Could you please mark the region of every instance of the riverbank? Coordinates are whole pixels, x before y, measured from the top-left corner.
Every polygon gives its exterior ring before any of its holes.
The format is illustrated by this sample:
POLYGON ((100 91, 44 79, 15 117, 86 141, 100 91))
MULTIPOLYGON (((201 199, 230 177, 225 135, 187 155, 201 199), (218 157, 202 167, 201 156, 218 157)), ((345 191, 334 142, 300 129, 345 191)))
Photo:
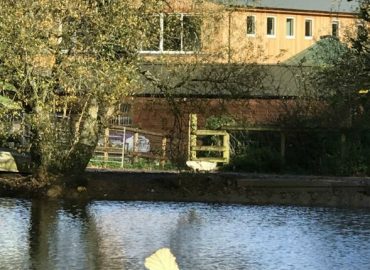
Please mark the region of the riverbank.
POLYGON ((53 198, 96 200, 133 200, 156 201, 210 202, 223 203, 299 205, 307 206, 354 207, 361 207, 370 208, 370 177, 333 177, 311 176, 276 175, 249 174, 220 172, 212 173, 147 172, 110 170, 96 170, 88 169, 85 174, 83 182, 76 185, 72 183, 62 187, 57 185, 42 187, 43 193, 33 187, 30 179, 25 182, 16 174, 0 173, 0 196, 10 196, 33 197, 42 195, 53 198))

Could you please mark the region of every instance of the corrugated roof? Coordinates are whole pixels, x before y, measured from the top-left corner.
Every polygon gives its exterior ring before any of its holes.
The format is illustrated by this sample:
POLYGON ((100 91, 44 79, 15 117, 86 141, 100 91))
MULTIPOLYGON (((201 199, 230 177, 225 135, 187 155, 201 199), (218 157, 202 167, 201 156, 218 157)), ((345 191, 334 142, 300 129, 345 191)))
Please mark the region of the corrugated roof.
POLYGON ((349 2, 346 0, 210 0, 210 1, 226 5, 241 7, 271 8, 278 9, 289 9, 306 11, 340 12, 355 13, 359 5, 359 0, 356 0, 349 2))

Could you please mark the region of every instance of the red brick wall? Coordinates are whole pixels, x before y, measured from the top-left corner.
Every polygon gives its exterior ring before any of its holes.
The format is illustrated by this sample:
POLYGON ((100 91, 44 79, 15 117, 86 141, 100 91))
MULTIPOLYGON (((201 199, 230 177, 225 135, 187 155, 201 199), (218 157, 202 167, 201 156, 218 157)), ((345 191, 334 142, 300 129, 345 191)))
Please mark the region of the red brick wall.
MULTIPOLYGON (((181 164, 187 159, 188 125, 188 117, 190 113, 196 113, 198 116, 198 128, 204 128, 206 119, 212 116, 229 116, 240 122, 246 122, 250 124, 273 124, 282 114, 286 113, 287 108, 291 108, 296 102, 291 100, 267 99, 242 99, 238 100, 234 99, 194 99, 184 98, 172 99, 141 97, 130 98, 126 102, 131 104, 131 113, 133 126, 145 130, 163 133, 167 135, 170 143, 168 146, 168 156, 173 160, 181 164)), ((154 148, 158 138, 149 138, 154 148)))
POLYGON ((205 120, 211 116, 218 116, 227 115, 239 121, 244 121, 253 124, 270 124, 277 120, 284 111, 287 104, 292 103, 292 101, 284 101, 276 99, 246 99, 240 100, 210 99, 190 99, 188 98, 171 100, 167 100, 163 98, 157 98, 135 97, 130 101, 132 104, 132 111, 133 125, 142 129, 163 132, 172 132, 173 128, 176 123, 175 115, 178 114, 180 119, 176 119, 187 131, 188 123, 188 113, 194 113, 198 114, 198 128, 204 128, 205 120))

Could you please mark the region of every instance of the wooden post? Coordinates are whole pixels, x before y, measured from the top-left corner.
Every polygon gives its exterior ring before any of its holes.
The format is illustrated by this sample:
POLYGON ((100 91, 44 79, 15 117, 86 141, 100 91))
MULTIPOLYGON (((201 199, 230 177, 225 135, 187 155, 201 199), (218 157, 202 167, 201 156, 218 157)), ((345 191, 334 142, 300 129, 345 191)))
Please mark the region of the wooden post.
POLYGON ((110 132, 109 128, 105 128, 104 139, 104 162, 108 162, 109 156, 108 150, 109 144, 109 136, 110 132))
POLYGON ((123 168, 124 164, 125 152, 126 136, 126 127, 124 127, 123 130, 122 148, 122 157, 121 164, 121 168, 123 168))
POLYGON ((135 132, 137 133, 134 133, 133 144, 133 161, 134 163, 138 162, 138 145, 139 137, 139 133, 135 132))
POLYGON ((281 160, 282 164, 285 164, 286 147, 286 136, 284 132, 281 132, 280 135, 281 135, 280 146, 280 152, 281 160))
POLYGON ((161 146, 162 155, 160 163, 161 167, 164 168, 166 157, 166 151, 167 139, 168 138, 164 137, 162 139, 162 148, 161 146))
POLYGON ((196 133, 197 129, 197 115, 195 114, 190 114, 189 117, 189 128, 190 132, 189 139, 189 160, 196 160, 197 156, 195 148, 197 144, 197 137, 196 133))
POLYGON ((224 146, 223 157, 224 159, 226 164, 228 164, 230 160, 230 136, 227 132, 223 137, 223 148, 224 146))

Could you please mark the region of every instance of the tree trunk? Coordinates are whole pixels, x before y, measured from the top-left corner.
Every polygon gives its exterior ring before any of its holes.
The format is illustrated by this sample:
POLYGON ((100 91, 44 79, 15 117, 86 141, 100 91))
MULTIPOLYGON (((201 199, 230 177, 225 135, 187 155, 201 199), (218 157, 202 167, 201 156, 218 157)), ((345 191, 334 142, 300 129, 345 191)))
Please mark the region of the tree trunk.
POLYGON ((75 140, 72 146, 67 155, 62 168, 62 174, 66 176, 78 176, 82 174, 87 166, 93 154, 99 138, 99 122, 98 120, 99 106, 96 99, 92 99, 89 106, 87 110, 86 116, 80 125, 81 125, 77 135, 75 133, 75 140))
POLYGON ((32 137, 31 157, 33 164, 35 178, 42 183, 51 183, 56 177, 69 177, 73 178, 78 177, 83 173, 91 158, 99 138, 99 124, 98 117, 99 107, 96 100, 92 99, 89 103, 85 113, 77 122, 78 128, 70 132, 67 121, 58 124, 56 120, 45 110, 36 110, 34 118, 34 125, 32 130, 33 138, 32 137))

